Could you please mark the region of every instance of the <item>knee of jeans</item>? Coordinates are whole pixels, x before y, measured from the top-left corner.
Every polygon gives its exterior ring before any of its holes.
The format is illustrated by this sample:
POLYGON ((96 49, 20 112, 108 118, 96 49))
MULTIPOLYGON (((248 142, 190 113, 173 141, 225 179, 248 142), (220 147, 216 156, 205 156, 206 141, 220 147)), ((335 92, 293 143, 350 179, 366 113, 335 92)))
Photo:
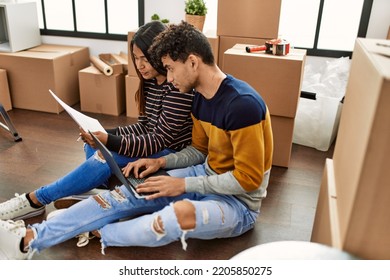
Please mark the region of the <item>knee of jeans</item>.
POLYGON ((103 193, 99 194, 93 196, 93 198, 102 208, 103 209, 111 209, 112 206, 110 200, 107 198, 111 198, 115 201, 119 203, 125 202, 127 198, 126 197, 122 192, 119 187, 118 187, 111 191, 107 191, 103 193), (109 193, 109 196, 105 194, 109 193))
MULTIPOLYGON (((196 223, 196 219, 195 206, 189 201, 178 201, 173 204, 173 210, 176 217, 177 222, 181 230, 183 231, 194 230, 196 223)), ((165 235, 165 227, 162 219, 160 215, 156 215, 152 222, 152 229, 157 235, 161 236, 165 235)))
POLYGON ((94 159, 95 159, 100 162, 102 163, 106 163, 106 161, 99 151, 96 151, 94 154, 94 159))
POLYGON ((173 204, 174 211, 181 229, 184 230, 190 230, 195 228, 196 224, 196 211, 195 207, 190 201, 186 200, 181 200, 183 201, 178 201, 173 204))

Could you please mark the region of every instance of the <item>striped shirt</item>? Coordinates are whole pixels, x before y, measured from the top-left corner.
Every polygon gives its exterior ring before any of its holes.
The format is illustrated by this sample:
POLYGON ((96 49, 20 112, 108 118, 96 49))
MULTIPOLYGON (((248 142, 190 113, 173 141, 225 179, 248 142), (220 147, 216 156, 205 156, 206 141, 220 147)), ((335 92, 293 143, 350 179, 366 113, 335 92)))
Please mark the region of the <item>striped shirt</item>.
POLYGON ((106 146, 109 150, 131 157, 146 157, 168 148, 176 150, 180 150, 191 143, 191 134, 192 128, 191 111, 194 92, 186 93, 181 93, 171 84, 166 82, 160 85, 157 84, 155 79, 144 81, 144 92, 146 100, 145 111, 145 115, 139 117, 137 123, 127 126, 120 126, 114 129, 108 129, 108 138, 106 146))

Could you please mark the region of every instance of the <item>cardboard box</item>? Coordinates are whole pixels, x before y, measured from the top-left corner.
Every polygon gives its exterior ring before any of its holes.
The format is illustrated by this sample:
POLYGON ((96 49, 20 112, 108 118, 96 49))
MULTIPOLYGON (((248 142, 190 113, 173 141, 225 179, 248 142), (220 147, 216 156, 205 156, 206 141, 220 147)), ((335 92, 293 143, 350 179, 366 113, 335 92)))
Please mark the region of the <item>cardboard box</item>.
POLYGON ((111 67, 113 71, 112 70, 112 74, 121 74, 126 72, 128 62, 127 61, 127 56, 126 58, 126 62, 124 61, 126 57, 122 57, 119 55, 108 53, 105 54, 99 54, 99 58, 105 63, 111 67), (125 62, 125 66, 124 64, 125 62))
POLYGON ((337 191, 335 181, 333 165, 332 159, 327 158, 325 164, 320 189, 316 211, 311 238, 311 242, 321 243, 324 244, 341 249, 340 230, 339 225, 337 203, 337 191))
POLYGON ((134 118, 138 118, 139 114, 139 112, 137 104, 135 100, 135 95, 139 87, 140 83, 140 79, 136 76, 126 75, 126 115, 129 117, 134 118))
POLYGON ((128 54, 128 75, 136 77, 138 77, 137 74, 136 69, 132 60, 132 56, 130 52, 130 46, 131 40, 132 40, 134 35, 138 29, 131 31, 128 32, 128 37, 127 41, 128 45, 128 49, 127 47, 129 53, 128 54))
POLYGON ((5 110, 8 111, 12 109, 12 104, 9 89, 7 75, 6 70, 2 69, 0 69, 0 104, 2 104, 5 110))
POLYGON ((219 35, 218 37, 215 30, 208 30, 203 32, 208 39, 209 42, 211 46, 214 57, 216 63, 218 63, 219 55, 219 35))
POLYGON ((61 113, 63 109, 51 96, 48 90, 52 89, 57 95, 61 99, 66 103, 71 106, 79 102, 79 94, 78 71, 90 65, 89 54, 89 50, 87 47, 52 45, 40 45, 40 46, 16 53, 0 53, 0 67, 7 71, 9 86, 11 94, 12 104, 14 108, 26 109, 54 113, 61 113))
POLYGON ((389 28, 387 36, 387 39, 390 40, 390 26, 389 28))
POLYGON ((288 167, 290 162, 292 145, 292 141, 294 125, 294 118, 290 118, 271 115, 271 119, 273 134, 274 146, 273 161, 273 165, 283 167, 288 167))
POLYGON ((219 36, 218 60, 218 65, 222 70, 223 66, 223 62, 224 54, 228 49, 233 48, 237 45, 238 48, 238 46, 247 44, 250 45, 264 45, 266 41, 270 39, 260 38, 253 38, 239 37, 223 36, 219 36))
POLYGON ((333 157, 336 186, 340 186, 337 191, 337 201, 340 217, 340 231, 344 249, 364 259, 390 259, 390 228, 389 224, 390 208, 390 174, 389 170, 390 162, 390 131, 388 121, 390 117, 389 105, 390 101, 390 48, 385 47, 390 44, 389 40, 366 39, 358 38, 355 44, 343 108, 333 157))
POLYGON ((122 114, 125 110, 125 81, 124 74, 114 74, 110 76, 107 76, 102 73, 94 65, 79 71, 80 102, 81 111, 104 114, 118 116, 122 114))
POLYGON ((243 0, 239 1, 233 0, 224 0, 218 3, 217 31, 217 35, 222 36, 232 36, 254 38, 277 38, 279 29, 279 21, 281 9, 281 0, 275 0, 271 1, 265 0, 243 0))
POLYGON ((306 51, 295 49, 285 56, 279 56, 263 53, 265 52, 251 53, 245 51, 245 44, 238 44, 224 53, 223 71, 232 75, 239 79, 244 80, 257 90, 266 102, 270 111, 271 115, 284 116, 284 117, 295 118, 296 113, 301 90, 301 85, 303 77, 303 73, 306 56, 306 51))

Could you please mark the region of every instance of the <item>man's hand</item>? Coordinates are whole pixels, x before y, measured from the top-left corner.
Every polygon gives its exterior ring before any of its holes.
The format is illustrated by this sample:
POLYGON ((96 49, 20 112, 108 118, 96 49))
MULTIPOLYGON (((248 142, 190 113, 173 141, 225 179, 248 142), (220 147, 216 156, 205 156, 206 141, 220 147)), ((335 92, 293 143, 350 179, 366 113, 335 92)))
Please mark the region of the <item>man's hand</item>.
POLYGON ((185 193, 185 178, 179 178, 168 176, 153 176, 146 179, 144 183, 137 185, 137 192, 141 193, 146 192, 152 192, 154 193, 145 197, 146 200, 150 200, 155 199, 161 197, 171 197, 180 195, 185 193))
POLYGON ((144 158, 133 162, 128 163, 122 170, 123 174, 127 177, 132 173, 134 177, 139 178, 143 178, 148 175, 157 172, 160 168, 164 168, 165 166, 165 159, 163 158, 152 159, 148 158, 144 158))
MULTIPOLYGON (((177 196, 183 194, 185 191, 185 182, 184 178, 179 178, 167 176, 153 176, 146 179, 144 183, 137 185, 137 192, 141 193, 146 192, 155 192, 155 193, 144 198, 148 200, 155 199, 160 197, 173 196, 177 196)), ((164 158, 159 158, 155 159, 143 158, 145 159, 140 159, 134 162, 130 162, 127 166, 122 169, 124 175, 128 177, 132 172, 134 177, 139 178, 143 178, 148 175, 157 172, 160 168, 164 168, 166 163, 164 158)))

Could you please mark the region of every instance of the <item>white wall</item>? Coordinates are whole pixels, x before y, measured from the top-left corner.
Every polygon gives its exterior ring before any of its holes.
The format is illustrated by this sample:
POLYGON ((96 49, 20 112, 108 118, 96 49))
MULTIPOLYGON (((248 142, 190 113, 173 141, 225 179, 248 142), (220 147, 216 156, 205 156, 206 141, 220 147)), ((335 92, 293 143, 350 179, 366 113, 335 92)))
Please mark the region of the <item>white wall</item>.
POLYGON ((385 39, 388 33, 390 25, 390 0, 374 0, 369 24, 366 37, 368 38, 385 39))

